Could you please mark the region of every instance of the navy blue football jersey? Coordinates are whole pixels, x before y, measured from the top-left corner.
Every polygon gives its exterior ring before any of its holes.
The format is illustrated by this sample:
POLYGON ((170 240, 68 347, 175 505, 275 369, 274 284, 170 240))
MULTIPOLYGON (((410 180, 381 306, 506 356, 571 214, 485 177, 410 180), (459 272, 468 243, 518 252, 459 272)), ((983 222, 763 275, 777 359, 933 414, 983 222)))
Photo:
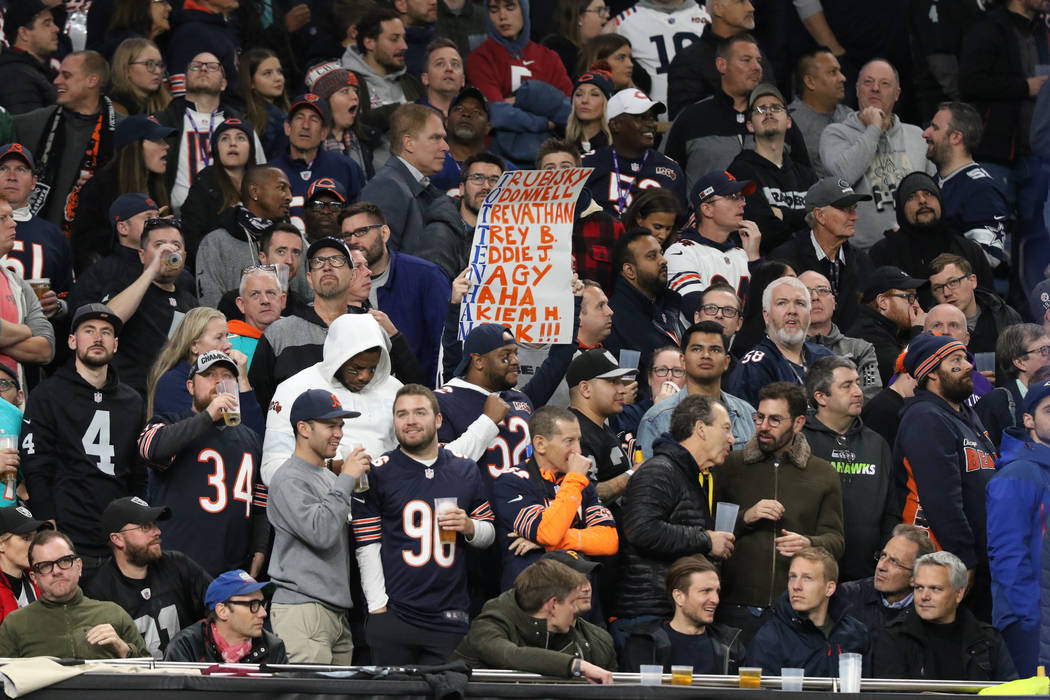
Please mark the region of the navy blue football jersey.
POLYGON ((582 166, 594 168, 586 184, 594 199, 607 213, 618 218, 641 190, 657 187, 668 188, 681 202, 684 210, 688 211, 686 178, 678 163, 654 149, 650 149, 642 159, 631 159, 615 154, 611 145, 599 149, 583 158, 582 166), (617 165, 620 172, 617 177, 617 165))
POLYGON ((999 260, 1006 260, 1005 241, 1010 219, 1010 211, 1004 195, 993 177, 977 163, 972 163, 955 171, 946 178, 938 177, 943 205, 943 219, 951 229, 980 244, 988 254, 999 260))
POLYGON ((248 569, 253 551, 259 551, 259 519, 265 524, 266 493, 258 469, 263 443, 258 433, 244 425, 222 428, 214 424, 180 448, 174 456, 166 459, 157 454, 157 445, 165 430, 187 418, 198 416, 188 412, 175 416, 160 414, 151 419, 139 438, 139 451, 152 467, 149 479, 149 502, 170 506, 172 518, 159 522, 165 547, 181 551, 198 563, 212 576, 237 568, 248 569))
POLYGON ((73 281, 72 253, 69 241, 57 226, 39 217, 34 216, 30 220, 17 222, 16 237, 11 250, 6 257, 5 265, 14 270, 25 280, 45 278, 50 279, 50 288, 58 294, 69 291, 73 281))
POLYGON ((353 496, 353 527, 357 548, 380 542, 383 571, 389 608, 408 624, 440 631, 466 631, 469 625, 466 558, 457 551, 466 544, 460 534, 452 543, 441 543, 434 504, 436 498, 455 497, 459 506, 473 519, 494 521, 484 482, 475 463, 441 448, 436 463, 428 466, 406 455, 398 448, 374 460, 369 476, 370 490, 353 496))
MULTIPOLYGON (((523 393, 515 389, 500 392, 501 398, 510 405, 510 412, 498 426, 499 432, 493 443, 477 463, 490 478, 494 479, 524 461, 531 441, 529 422, 533 409, 530 399, 523 393)), ((435 391, 443 420, 437 436, 442 444, 447 444, 462 435, 472 423, 481 416, 488 394, 479 388, 474 388, 462 380, 455 379, 435 391)))

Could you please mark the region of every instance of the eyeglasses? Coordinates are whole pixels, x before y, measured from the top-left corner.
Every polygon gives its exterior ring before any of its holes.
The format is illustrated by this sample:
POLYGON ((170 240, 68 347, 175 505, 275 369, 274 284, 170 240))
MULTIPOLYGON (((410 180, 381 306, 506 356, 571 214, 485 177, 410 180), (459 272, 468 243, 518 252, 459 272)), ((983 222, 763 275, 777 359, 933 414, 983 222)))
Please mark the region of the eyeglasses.
POLYGON ((365 236, 373 230, 381 228, 386 224, 374 224, 352 230, 344 233, 344 237, 351 236, 355 238, 360 238, 365 236))
POLYGON ((1037 353, 1044 359, 1050 358, 1050 345, 1046 345, 1027 351, 1019 355, 1019 359, 1027 356, 1031 354, 1037 353))
POLYGON ((756 426, 764 422, 768 422, 769 426, 775 429, 787 419, 785 417, 776 415, 765 415, 759 412, 752 413, 752 418, 756 426))
POLYGON ((69 570, 80 557, 74 554, 65 556, 53 561, 44 561, 33 564, 32 570, 38 574, 44 575, 51 574, 56 565, 61 570, 69 570))
POLYGON ((314 257, 309 260, 310 269, 315 270, 322 269, 326 263, 331 265, 334 268, 342 268, 349 263, 353 268, 353 265, 345 255, 334 255, 325 257, 319 256, 314 257))
POLYGON ((465 177, 465 180, 475 185, 479 185, 486 183, 491 187, 495 187, 499 181, 502 175, 485 176, 485 175, 478 173, 473 173, 465 177))
POLYGON ((714 317, 716 317, 720 311, 722 316, 727 319, 732 319, 737 317, 740 313, 737 308, 725 306, 720 306, 713 304, 704 304, 699 307, 703 314, 714 317))
POLYGON ((833 295, 833 291, 830 287, 824 286, 817 286, 819 287, 809 288, 811 296, 826 297, 833 295))
POLYGON ((610 11, 608 7, 604 6, 603 7, 594 9, 586 9, 580 12, 582 14, 593 13, 597 15, 602 18, 608 18, 610 15, 610 11))
POLYGON ((342 210, 345 208, 345 204, 341 202, 321 201, 314 201, 309 204, 310 208, 315 211, 324 211, 337 212, 342 210))
POLYGON ((258 613, 264 602, 262 599, 253 599, 248 601, 238 600, 228 600, 223 603, 228 606, 233 605, 240 605, 248 608, 250 613, 254 614, 258 613))
POLYGON ((128 63, 131 65, 141 65, 145 67, 148 72, 164 72, 166 68, 166 62, 151 59, 144 61, 133 61, 128 63))
POLYGON ((777 103, 755 106, 752 111, 760 115, 764 115, 768 113, 773 114, 779 114, 787 111, 783 105, 777 103))
POLYGON ((916 294, 912 292, 906 293, 902 293, 896 292, 894 293, 888 293, 887 296, 896 297, 896 298, 905 299, 909 305, 916 303, 918 298, 916 294))
POLYGON ((8 379, 0 379, 0 392, 13 390, 14 389, 18 389, 18 384, 14 380, 8 379))
POLYGON ((652 371, 655 376, 662 378, 667 377, 669 373, 672 377, 680 379, 686 375, 685 368, 683 368, 654 367, 652 371))
POLYGON ((964 275, 949 280, 944 283, 931 286, 931 291, 934 296, 938 295, 942 293, 946 290, 954 291, 959 288, 963 280, 967 279, 968 275, 964 275))
POLYGON ((744 195, 739 193, 727 195, 724 196, 712 197, 705 202, 701 203, 713 203, 722 200, 726 200, 736 202, 744 200, 744 195))
POLYGON ((156 522, 151 522, 147 523, 135 525, 120 530, 117 532, 124 533, 132 532, 136 530, 140 530, 144 532, 149 532, 160 529, 156 522))
POLYGON ((884 551, 880 551, 874 554, 874 562, 879 563, 884 559, 888 560, 889 563, 905 571, 912 571, 912 566, 905 565, 884 551))
POLYGON ((188 63, 187 70, 194 72, 206 71, 212 73, 220 71, 222 67, 220 62, 207 62, 196 61, 189 64, 188 63))

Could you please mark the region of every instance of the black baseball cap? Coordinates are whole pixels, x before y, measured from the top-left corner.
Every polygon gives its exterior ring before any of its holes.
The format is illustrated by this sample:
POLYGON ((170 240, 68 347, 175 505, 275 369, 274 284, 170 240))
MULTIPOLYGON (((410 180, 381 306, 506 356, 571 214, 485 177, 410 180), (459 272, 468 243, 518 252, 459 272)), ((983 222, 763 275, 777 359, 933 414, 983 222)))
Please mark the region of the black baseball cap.
POLYGON ((567 385, 571 388, 582 382, 597 379, 616 379, 636 375, 637 370, 632 368, 621 368, 616 360, 609 351, 599 348, 583 351, 573 359, 569 366, 565 377, 567 385))
POLYGON ((4 15, 4 32, 9 44, 13 47, 18 35, 18 29, 31 23, 41 13, 50 10, 41 0, 11 0, 4 15))
POLYGON ((820 179, 808 189, 805 199, 805 208, 808 213, 816 208, 831 206, 838 208, 848 207, 861 201, 869 201, 873 199, 872 195, 856 193, 848 181, 833 176, 820 179))
POLYGON ((106 321, 112 325, 115 335, 119 335, 123 326, 122 320, 107 306, 101 303, 96 302, 83 305, 76 309, 70 327, 70 332, 74 333, 80 324, 87 320, 98 319, 106 321))
POLYGON ((540 558, 554 560, 566 565, 580 573, 589 576, 596 569, 602 565, 598 562, 592 561, 575 551, 571 550, 553 550, 545 554, 540 558))
POLYGON ((907 290, 916 289, 926 284, 927 280, 911 277, 900 268, 895 266, 880 266, 869 276, 868 281, 863 293, 862 302, 869 302, 879 295, 893 289, 907 290))
POLYGON ((348 263, 352 268, 354 265, 350 250, 343 241, 333 237, 327 236, 318 239, 309 245, 307 250, 306 257, 308 261, 314 257, 317 252, 326 248, 331 248, 336 250, 347 258, 348 263))
POLYGON ((289 417, 293 428, 302 421, 335 419, 339 418, 355 418, 361 416, 360 412, 343 409, 340 400, 331 392, 320 389, 312 389, 304 392, 297 397, 292 406, 289 417))
POLYGON ((53 529, 52 523, 35 519, 30 511, 23 506, 11 506, 0 508, 0 533, 27 534, 43 529, 53 529))
POLYGON ((170 519, 172 515, 171 509, 166 506, 151 507, 147 502, 138 497, 124 497, 112 500, 102 513, 100 521, 104 533, 120 532, 127 524, 141 525, 170 519))
POLYGON ((480 90, 471 86, 466 86, 452 100, 449 107, 449 112, 458 105, 468 99, 474 99, 478 101, 487 116, 491 113, 488 102, 480 90))

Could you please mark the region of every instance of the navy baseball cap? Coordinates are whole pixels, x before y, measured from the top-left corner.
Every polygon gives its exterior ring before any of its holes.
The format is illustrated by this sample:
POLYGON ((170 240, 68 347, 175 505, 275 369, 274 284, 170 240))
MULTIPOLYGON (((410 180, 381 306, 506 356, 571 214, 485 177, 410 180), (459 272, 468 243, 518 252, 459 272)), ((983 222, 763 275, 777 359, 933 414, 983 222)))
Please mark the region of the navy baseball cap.
POLYGON ((1022 404, 1023 413, 1033 414, 1042 400, 1050 395, 1050 379, 1045 381, 1029 386, 1025 397, 1022 404))
POLYGON ((468 86, 462 89, 452 100, 449 107, 450 112, 455 107, 468 99, 474 99, 478 101, 487 116, 491 113, 488 102, 480 90, 474 87, 468 86))
POLYGON ((509 327, 490 323, 477 326, 470 331, 463 343, 462 357, 456 368, 453 376, 462 376, 469 365, 472 355, 481 355, 509 344, 517 344, 514 340, 508 341, 504 338, 504 334, 510 334, 513 338, 513 334, 509 327))
POLYGON ((113 135, 113 149, 119 149, 136 141, 147 140, 155 140, 164 139, 177 131, 173 128, 164 126, 160 124, 156 117, 138 114, 127 117, 117 125, 113 135))
POLYGON ((0 146, 0 162, 9 157, 17 157, 21 159, 28 165, 30 169, 35 169, 35 161, 30 150, 19 143, 10 143, 0 146))
POLYGON ((96 302, 83 305, 76 309, 70 327, 70 332, 75 333, 80 324, 88 320, 97 319, 103 320, 111 324, 115 335, 119 335, 122 329, 123 323, 121 319, 107 306, 101 303, 96 302))
POLYGON ((1047 310, 1050 310, 1050 280, 1043 280, 1036 285, 1029 294, 1029 300, 1032 316, 1037 323, 1041 323, 1047 310))
POLYGON ((861 299, 862 303, 869 302, 879 295, 893 289, 908 290, 917 288, 927 283, 925 279, 911 277, 899 267, 887 265, 876 268, 869 277, 861 299))
POLYGON ((123 497, 112 500, 101 515, 100 522, 104 533, 118 532, 129 524, 141 525, 169 519, 173 516, 171 509, 166 506, 151 507, 147 502, 138 497, 123 497))
POLYGON ((712 171, 701 177, 693 186, 690 199, 695 207, 715 196, 727 196, 742 193, 746 196, 754 193, 758 187, 753 181, 745 180, 737 180, 733 175, 726 171, 712 171))
POLYGON ((328 194, 333 196, 340 202, 345 204, 347 201, 347 193, 345 187, 336 179, 329 177, 324 177, 315 180, 308 186, 306 201, 311 201, 317 196, 324 194, 328 194))
POLYGON ((274 587, 273 583, 265 583, 257 581, 241 568, 222 573, 209 584, 205 596, 205 605, 207 610, 213 610, 217 604, 225 602, 235 596, 248 594, 262 590, 266 591, 274 587))
POLYGON ((147 195, 142 193, 128 193, 120 196, 114 200, 109 209, 110 224, 115 227, 117 223, 127 220, 145 211, 159 211, 159 207, 155 201, 147 195))
POLYGON ((199 356, 190 368, 189 378, 206 371, 213 366, 219 364, 225 364, 233 373, 235 377, 239 377, 239 371, 235 363, 229 356, 222 352, 217 350, 213 350, 204 353, 199 356))
POLYGON ((310 244, 307 250, 306 257, 308 261, 314 257, 317 252, 326 248, 331 248, 336 250, 347 257, 349 267, 355 267, 349 249, 343 241, 333 237, 327 236, 319 239, 310 244))
POLYGON ((289 110, 287 118, 289 122, 296 111, 301 108, 311 108, 320 116, 323 121, 327 123, 330 118, 330 111, 326 100, 313 93, 306 93, 296 97, 289 110))
POLYGON ((289 417, 293 429, 301 421, 336 419, 339 418, 355 418, 361 416, 360 412, 344 409, 335 394, 321 389, 312 389, 304 392, 297 397, 292 406, 289 417))

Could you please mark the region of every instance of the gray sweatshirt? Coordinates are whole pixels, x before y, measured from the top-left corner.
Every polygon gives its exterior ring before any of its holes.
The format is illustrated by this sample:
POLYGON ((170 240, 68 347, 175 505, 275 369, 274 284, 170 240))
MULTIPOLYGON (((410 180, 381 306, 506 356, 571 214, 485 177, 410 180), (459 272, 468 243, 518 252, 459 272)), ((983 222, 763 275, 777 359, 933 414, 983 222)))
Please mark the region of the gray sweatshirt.
POLYGON ((293 454, 274 474, 269 484, 267 514, 276 534, 268 574, 276 586, 273 602, 285 604, 319 603, 336 610, 350 609, 352 605, 349 583, 350 531, 348 525, 352 490, 357 480, 347 474, 336 476, 328 470, 311 464, 293 454))

